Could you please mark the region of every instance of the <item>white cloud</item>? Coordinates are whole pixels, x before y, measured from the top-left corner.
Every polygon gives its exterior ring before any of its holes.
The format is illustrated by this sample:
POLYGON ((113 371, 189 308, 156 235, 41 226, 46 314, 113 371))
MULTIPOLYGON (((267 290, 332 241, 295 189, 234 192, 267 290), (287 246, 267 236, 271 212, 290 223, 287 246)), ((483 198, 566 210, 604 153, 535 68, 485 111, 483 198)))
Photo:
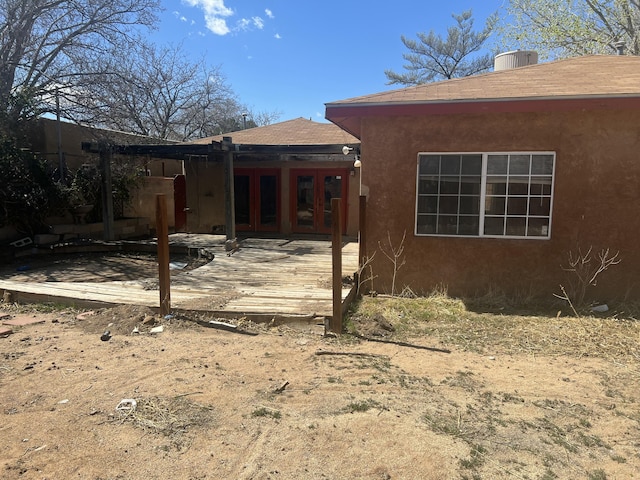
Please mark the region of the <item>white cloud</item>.
MULTIPOLYGON (((225 0, 182 0, 183 4, 198 8, 202 10, 204 14, 206 27, 212 32, 218 35, 225 35, 233 31, 248 31, 254 29, 262 30, 265 26, 265 20, 259 16, 254 16, 250 18, 243 18, 237 21, 233 29, 228 26, 228 18, 233 16, 236 13, 232 9, 225 6, 225 0)), ((265 9, 265 16, 270 19, 274 18, 273 13, 270 9, 265 9)))
POLYGON ((183 0, 183 2, 193 7, 198 7, 204 12, 206 25, 209 30, 218 35, 224 35, 229 34, 230 30, 226 22, 226 18, 231 16, 234 14, 233 10, 224 5, 224 0, 183 0))
POLYGON ((278 33, 277 32, 274 36, 274 38, 279 39, 281 39, 282 38, 280 34, 278 33))
POLYGON ((229 27, 227 26, 226 22, 223 18, 215 17, 209 17, 205 16, 205 21, 207 29, 208 29, 215 34, 223 36, 229 33, 230 31, 229 27))
POLYGON ((250 19, 243 18, 236 23, 234 30, 237 31, 248 31, 254 28, 259 30, 263 30, 265 22, 261 17, 255 16, 250 19))

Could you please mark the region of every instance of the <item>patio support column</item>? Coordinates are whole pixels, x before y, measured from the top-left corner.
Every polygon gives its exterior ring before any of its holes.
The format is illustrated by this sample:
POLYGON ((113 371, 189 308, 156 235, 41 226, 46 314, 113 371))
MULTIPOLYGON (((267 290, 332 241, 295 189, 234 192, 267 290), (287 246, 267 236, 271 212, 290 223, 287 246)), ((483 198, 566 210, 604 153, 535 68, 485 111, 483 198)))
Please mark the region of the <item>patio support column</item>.
POLYGON ((234 179, 233 152, 234 148, 231 137, 223 137, 221 148, 225 153, 224 160, 225 192, 225 228, 227 241, 232 241, 236 239, 235 222, 235 207, 234 184, 234 179))

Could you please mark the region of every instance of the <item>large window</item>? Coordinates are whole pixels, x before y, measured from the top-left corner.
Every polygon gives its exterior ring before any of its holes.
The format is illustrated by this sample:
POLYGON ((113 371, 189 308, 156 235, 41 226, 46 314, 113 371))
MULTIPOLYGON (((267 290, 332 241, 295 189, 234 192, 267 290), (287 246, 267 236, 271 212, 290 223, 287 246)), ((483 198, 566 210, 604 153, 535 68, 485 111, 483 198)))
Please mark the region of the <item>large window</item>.
POLYGON ((550 239, 551 215, 555 152, 519 152, 515 153, 473 153, 455 154, 419 153, 418 158, 418 167, 416 217, 416 235, 470 236, 550 239))

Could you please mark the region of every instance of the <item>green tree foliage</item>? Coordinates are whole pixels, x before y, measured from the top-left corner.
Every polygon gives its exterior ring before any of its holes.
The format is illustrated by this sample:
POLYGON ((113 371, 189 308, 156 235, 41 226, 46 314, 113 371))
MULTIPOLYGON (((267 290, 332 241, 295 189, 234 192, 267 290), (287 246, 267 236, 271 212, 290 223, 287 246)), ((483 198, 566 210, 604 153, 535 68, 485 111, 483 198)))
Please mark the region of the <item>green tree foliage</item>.
POLYGON ((474 22, 471 9, 459 15, 453 14, 456 24, 448 28, 446 39, 432 30, 428 34, 422 33, 417 34, 418 40, 410 39, 404 36, 400 38, 409 51, 402 56, 408 63, 403 66, 406 72, 401 74, 390 70, 385 71, 389 84, 416 85, 442 79, 448 79, 473 75, 492 69, 494 56, 492 53, 480 54, 497 22, 497 16, 493 15, 488 18, 484 27, 480 32, 473 29, 474 22))
POLYGON ((501 37, 501 42, 506 49, 516 49, 537 50, 541 58, 561 58, 591 54, 616 54, 619 42, 624 42, 626 54, 640 55, 640 1, 636 0, 510 0, 504 17, 498 27, 501 37))

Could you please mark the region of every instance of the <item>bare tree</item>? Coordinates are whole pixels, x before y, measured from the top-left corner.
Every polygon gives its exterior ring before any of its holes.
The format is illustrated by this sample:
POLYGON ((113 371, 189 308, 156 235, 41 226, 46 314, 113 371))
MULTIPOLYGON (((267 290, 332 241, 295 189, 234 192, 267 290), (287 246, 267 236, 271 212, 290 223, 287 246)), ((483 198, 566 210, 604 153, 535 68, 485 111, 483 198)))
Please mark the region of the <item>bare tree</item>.
POLYGON ((0 0, 0 107, 5 126, 14 125, 23 119, 56 108, 52 102, 43 102, 44 98, 51 100, 53 92, 68 91, 79 79, 89 73, 81 69, 87 64, 83 60, 88 56, 98 58, 117 44, 130 37, 132 31, 141 26, 152 27, 156 21, 155 13, 160 7, 160 0, 0 0))
POLYGON ((422 33, 417 34, 418 40, 409 39, 403 35, 400 39, 410 52, 402 55, 408 63, 403 68, 408 72, 401 74, 389 70, 385 71, 389 84, 416 85, 442 79, 448 79, 472 75, 489 70, 493 64, 493 54, 480 54, 497 21, 497 16, 493 15, 487 19, 484 29, 478 32, 474 31, 473 24, 472 11, 468 10, 459 15, 452 15, 457 24, 449 27, 446 40, 432 30, 428 34, 422 33))
POLYGON ((99 72, 99 65, 89 66, 88 70, 98 72, 86 77, 84 85, 76 91, 76 95, 72 102, 73 110, 72 117, 86 123, 159 138, 179 141, 217 134, 229 115, 241 118, 242 107, 218 67, 209 67, 202 61, 192 62, 181 47, 159 47, 139 40, 133 43, 115 50, 99 72))

